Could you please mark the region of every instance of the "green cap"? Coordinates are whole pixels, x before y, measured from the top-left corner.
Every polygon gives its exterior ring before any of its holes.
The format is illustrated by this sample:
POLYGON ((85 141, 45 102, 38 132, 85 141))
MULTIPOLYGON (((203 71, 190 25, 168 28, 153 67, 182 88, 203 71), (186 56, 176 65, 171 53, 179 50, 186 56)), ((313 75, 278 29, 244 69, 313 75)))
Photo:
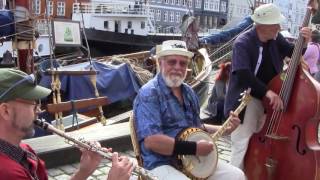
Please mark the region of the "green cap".
POLYGON ((36 100, 41 99, 47 96, 51 93, 51 90, 49 89, 35 84, 35 80, 33 75, 29 75, 19 70, 17 70, 9 68, 0 68, 0 102, 5 102, 11 100, 13 100, 19 98, 29 100, 36 100))

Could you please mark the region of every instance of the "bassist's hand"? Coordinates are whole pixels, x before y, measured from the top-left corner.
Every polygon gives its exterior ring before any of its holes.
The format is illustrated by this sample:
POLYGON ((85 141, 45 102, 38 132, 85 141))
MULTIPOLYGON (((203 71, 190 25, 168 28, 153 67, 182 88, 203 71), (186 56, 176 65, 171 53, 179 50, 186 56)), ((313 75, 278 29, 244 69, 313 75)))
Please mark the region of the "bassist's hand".
POLYGON ((269 105, 271 105, 273 110, 275 110, 279 111, 283 109, 283 103, 281 98, 274 92, 270 90, 268 90, 266 94, 266 96, 269 100, 270 101, 269 105))

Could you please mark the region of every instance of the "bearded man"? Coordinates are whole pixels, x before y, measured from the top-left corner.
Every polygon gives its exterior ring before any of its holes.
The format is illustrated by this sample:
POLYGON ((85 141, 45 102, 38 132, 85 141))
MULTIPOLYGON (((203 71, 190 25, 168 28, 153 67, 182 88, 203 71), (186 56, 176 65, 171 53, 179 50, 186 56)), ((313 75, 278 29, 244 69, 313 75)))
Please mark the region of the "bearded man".
MULTIPOLYGON (((203 156, 207 155, 212 151, 214 147, 213 143, 203 140, 195 142, 187 141, 182 141, 175 139, 178 133, 187 128, 192 127, 202 128, 212 134, 221 127, 217 126, 209 125, 201 125, 199 114, 200 111, 199 100, 192 88, 183 82, 186 76, 187 70, 190 60, 193 56, 193 53, 187 50, 185 42, 175 40, 163 41, 161 49, 156 55, 159 62, 160 72, 151 80, 141 88, 135 100, 134 105, 135 128, 141 151, 141 155, 143 160, 143 166, 160 179, 171 179, 180 180, 189 178, 180 171, 174 167, 172 163, 176 155, 192 155, 203 156)), ((217 170, 207 179, 231 180, 245 180, 243 172, 239 169, 231 165, 224 162, 218 161, 217 170)), ((226 134, 230 133, 239 125, 240 121, 238 117, 231 113, 233 118, 226 134)))

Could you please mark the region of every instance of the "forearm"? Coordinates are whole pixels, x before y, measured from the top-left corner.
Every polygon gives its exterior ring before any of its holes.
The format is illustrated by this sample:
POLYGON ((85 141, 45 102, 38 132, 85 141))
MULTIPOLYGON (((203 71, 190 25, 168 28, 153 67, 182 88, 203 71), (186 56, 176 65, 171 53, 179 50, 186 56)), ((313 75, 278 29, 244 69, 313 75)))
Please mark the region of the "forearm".
POLYGON ((154 152, 164 155, 172 155, 174 147, 175 139, 171 137, 165 135, 159 134, 155 135, 154 135, 146 137, 144 141, 144 144, 146 148, 151 150, 154 152))

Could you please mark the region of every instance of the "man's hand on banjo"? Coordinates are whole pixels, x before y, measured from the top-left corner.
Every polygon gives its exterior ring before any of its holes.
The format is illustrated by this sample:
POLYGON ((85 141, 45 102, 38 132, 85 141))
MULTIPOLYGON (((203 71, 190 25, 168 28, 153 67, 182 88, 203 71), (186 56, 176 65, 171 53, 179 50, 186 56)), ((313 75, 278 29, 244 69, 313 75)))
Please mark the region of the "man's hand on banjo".
POLYGON ((205 140, 200 140, 196 142, 198 143, 197 144, 196 155, 199 156, 204 156, 209 154, 213 149, 213 143, 211 142, 209 142, 205 140))
POLYGON ((227 128, 224 134, 224 135, 228 135, 232 133, 240 124, 241 122, 238 116, 239 115, 237 115, 232 111, 230 111, 230 115, 231 119, 229 123, 228 124, 227 128))

